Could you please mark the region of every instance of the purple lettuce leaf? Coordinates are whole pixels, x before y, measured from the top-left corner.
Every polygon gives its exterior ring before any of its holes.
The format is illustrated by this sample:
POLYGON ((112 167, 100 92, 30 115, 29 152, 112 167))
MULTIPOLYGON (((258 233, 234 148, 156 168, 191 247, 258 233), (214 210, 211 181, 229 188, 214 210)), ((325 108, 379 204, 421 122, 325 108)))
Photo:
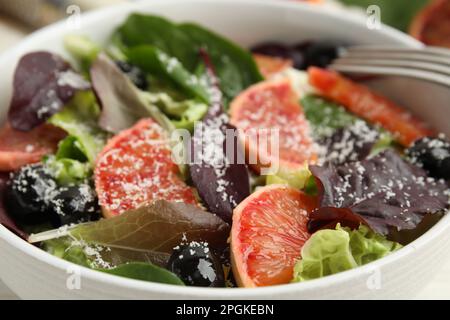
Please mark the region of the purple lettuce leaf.
POLYGON ((222 103, 222 97, 213 67, 206 52, 201 52, 206 65, 211 83, 211 105, 201 124, 196 126, 191 142, 191 154, 192 158, 189 166, 191 179, 205 205, 210 212, 219 216, 225 221, 230 223, 232 219, 233 209, 250 194, 250 188, 249 175, 245 160, 244 154, 237 139, 236 128, 228 123, 228 117, 223 110, 222 103))
POLYGON ((21 58, 15 71, 13 86, 13 94, 8 115, 8 120, 13 128, 22 131, 29 131, 43 123, 53 115, 62 109, 72 98, 78 91, 90 89, 90 84, 71 68, 70 64, 61 57, 55 54, 48 52, 41 51, 27 54, 21 58))
POLYGON ((239 160, 244 159, 242 151, 239 147, 239 143, 235 137, 234 143, 229 144, 221 139, 226 137, 226 131, 231 132, 237 130, 227 123, 219 128, 210 127, 207 120, 202 128, 196 127, 193 139, 191 143, 193 159, 189 167, 192 181, 204 203, 210 212, 219 215, 225 222, 231 222, 233 209, 250 194, 249 175, 245 162, 239 160), (231 159, 230 154, 235 156, 231 159), (229 148, 233 148, 232 152, 229 148))
POLYGON ((9 173, 0 173, 0 224, 7 228, 23 239, 27 239, 28 235, 17 226, 15 222, 11 219, 7 213, 4 203, 4 199, 7 186, 7 183, 9 179, 9 173))
POLYGON ((311 166, 310 169, 318 184, 320 192, 320 208, 313 212, 310 217, 309 229, 312 231, 338 223, 351 227, 356 227, 363 222, 377 232, 386 235, 392 230, 408 230, 416 228, 426 214, 432 214, 440 212, 449 207, 449 196, 448 187, 444 181, 428 177, 424 170, 405 161, 394 150, 387 150, 373 157, 362 161, 353 162, 338 166, 329 164, 325 166, 311 166))
POLYGON ((379 131, 369 125, 364 121, 360 120, 356 120, 351 126, 338 129, 330 136, 321 139, 320 145, 324 146, 324 158, 325 162, 329 162, 335 165, 339 165, 348 162, 362 160, 369 156, 373 147, 377 142, 380 137, 379 131))

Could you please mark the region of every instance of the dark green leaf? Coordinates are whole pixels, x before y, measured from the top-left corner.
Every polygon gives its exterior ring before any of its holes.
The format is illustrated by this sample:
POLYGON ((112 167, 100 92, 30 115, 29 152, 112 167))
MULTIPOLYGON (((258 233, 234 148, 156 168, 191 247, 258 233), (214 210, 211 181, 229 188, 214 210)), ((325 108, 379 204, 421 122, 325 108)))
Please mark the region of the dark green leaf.
POLYGON ((77 142, 78 141, 76 137, 68 135, 64 140, 63 140, 59 143, 57 152, 56 153, 56 159, 58 160, 66 158, 77 160, 83 162, 84 162, 88 160, 77 142))
MULTIPOLYGON (((43 242, 42 248, 53 255, 73 263, 96 270, 115 275, 139 280, 180 285, 184 285, 180 279, 170 272, 146 260, 124 258, 120 256, 116 256, 116 252, 112 250, 89 250, 101 254, 101 260, 104 261, 103 267, 107 264, 111 266, 117 266, 110 269, 104 268, 99 268, 97 256, 87 254, 89 246, 80 242, 75 241, 69 237, 64 237, 43 242), (113 261, 109 260, 113 257, 113 261), (144 261, 142 262, 134 262, 136 261, 144 261)), ((165 264, 158 263, 165 266, 165 264)))
POLYGON ((181 128, 193 131, 195 123, 202 120, 208 109, 208 105, 196 99, 178 101, 174 100, 171 96, 163 91, 158 92, 160 93, 145 92, 143 94, 148 102, 156 106, 169 117, 176 128, 181 128))
POLYGON ((318 137, 329 136, 337 129, 338 129, 350 126, 358 118, 348 112, 342 107, 334 103, 314 95, 307 95, 301 100, 301 104, 304 110, 307 119, 311 125, 314 133, 318 137))
POLYGON ((173 23, 166 19, 159 16, 132 14, 128 18, 124 24, 117 30, 115 42, 117 43, 119 38, 123 46, 128 47, 133 47, 148 44, 155 46, 169 55, 178 59, 188 70, 193 71, 198 63, 198 52, 191 42, 191 39, 173 23))
MULTIPOLYGON (((187 23, 177 25, 163 18, 155 16, 133 14, 127 20, 117 31, 113 38, 117 47, 122 48, 126 55, 130 54, 129 49, 143 45, 151 45, 166 53, 168 56, 176 58, 189 72, 201 76, 205 71, 203 63, 199 57, 200 48, 206 49, 211 58, 220 82, 220 86, 225 98, 229 101, 249 86, 263 79, 250 53, 223 37, 195 24, 187 23)), ((142 56, 141 62, 148 58, 142 56)))
POLYGON ((77 137, 69 135, 59 143, 57 152, 56 152, 55 156, 49 156, 44 159, 44 161, 48 167, 52 170, 55 177, 59 185, 65 185, 83 182, 92 176, 92 165, 88 161, 88 159, 81 146, 77 137))
POLYGON ((169 284, 178 285, 184 285, 184 283, 174 274, 165 269, 156 266, 151 264, 145 263, 129 263, 118 266, 112 269, 99 269, 99 271, 123 277, 146 281, 169 284))
POLYGON ((83 152, 91 164, 94 164, 98 154, 104 146, 108 135, 97 125, 97 121, 99 113, 100 112, 92 91, 78 93, 64 109, 51 117, 48 121, 50 123, 65 130, 71 136, 76 138, 79 145, 79 149, 83 152))
POLYGON ((192 41, 192 45, 197 46, 197 52, 202 48, 206 49, 210 57, 216 73, 220 81, 220 89, 228 100, 232 99, 249 86, 255 83, 263 80, 263 79, 250 53, 228 40, 198 25, 191 23, 180 24, 179 28, 187 34, 188 34, 192 41))
MULTIPOLYGON (((319 139, 325 138, 325 140, 321 139, 323 144, 331 144, 327 147, 331 147, 336 143, 342 145, 342 139, 343 130, 346 130, 358 121, 362 121, 358 117, 347 111, 341 106, 325 99, 314 95, 307 95, 301 100, 301 104, 304 110, 305 115, 311 126, 314 136, 319 139), (342 136, 334 141, 332 140, 339 136, 342 136)), ((372 150, 369 152, 373 155, 388 148, 395 147, 394 140, 391 134, 380 128, 377 127, 374 129, 379 131, 379 137, 375 144, 366 147, 372 150)), ((355 153, 357 148, 354 148, 355 153)))
POLYGON ((209 102, 209 94, 206 86, 202 84, 198 77, 186 70, 179 60, 166 54, 166 53, 153 46, 146 45, 144 46, 135 47, 128 50, 128 57, 131 63, 139 67, 149 73, 159 75, 173 82, 187 94, 192 97, 198 97, 204 102, 209 102))

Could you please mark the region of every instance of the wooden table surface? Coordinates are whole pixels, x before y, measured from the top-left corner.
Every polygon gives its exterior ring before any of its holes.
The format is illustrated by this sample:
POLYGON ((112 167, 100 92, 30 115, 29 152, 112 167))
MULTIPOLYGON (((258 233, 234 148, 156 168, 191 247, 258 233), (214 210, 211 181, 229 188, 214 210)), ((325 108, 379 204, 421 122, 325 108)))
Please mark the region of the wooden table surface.
MULTIPOLYGON (((417 293, 417 299, 450 299, 450 261, 447 261, 440 272, 436 274, 434 280, 421 291, 417 293)), ((12 46, 23 38, 27 31, 18 26, 15 22, 0 16, 0 52, 12 46)), ((0 281, 0 299, 17 299, 17 297, 0 281)))

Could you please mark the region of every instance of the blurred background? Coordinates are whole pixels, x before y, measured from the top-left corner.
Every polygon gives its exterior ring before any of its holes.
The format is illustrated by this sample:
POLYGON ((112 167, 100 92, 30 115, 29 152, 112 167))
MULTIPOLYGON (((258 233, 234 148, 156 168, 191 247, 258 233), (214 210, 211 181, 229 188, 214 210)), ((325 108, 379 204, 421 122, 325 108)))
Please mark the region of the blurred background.
MULTIPOLYGON (((450 47, 450 0, 278 0, 282 1, 289 1, 308 2, 326 8, 344 8, 355 14, 367 15, 369 10, 375 5, 379 7, 381 19, 383 22, 411 35, 428 44, 441 46, 450 47)), ((18 42, 24 37, 35 30, 71 15, 101 7, 113 5, 131 0, 0 0, 0 51, 4 50, 18 42)), ((153 1, 151 0, 139 0, 143 1, 153 1)))

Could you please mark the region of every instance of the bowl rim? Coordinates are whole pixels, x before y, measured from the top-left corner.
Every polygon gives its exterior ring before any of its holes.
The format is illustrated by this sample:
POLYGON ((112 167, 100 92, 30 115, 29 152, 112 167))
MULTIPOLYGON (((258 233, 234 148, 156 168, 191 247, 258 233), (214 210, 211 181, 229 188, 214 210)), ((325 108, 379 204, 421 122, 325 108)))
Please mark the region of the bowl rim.
MULTIPOLYGON (((214 288, 186 287, 130 279, 104 273, 80 266, 54 256, 28 243, 0 224, 0 237, 8 244, 37 260, 50 265, 64 272, 74 266, 80 267, 82 278, 93 281, 145 292, 160 292, 166 295, 175 297, 180 296, 194 298, 213 299, 236 298, 237 293, 242 298, 265 298, 288 293, 325 289, 332 281, 336 284, 343 283, 352 278, 370 275, 373 270, 381 268, 398 260, 425 246, 444 232, 450 222, 450 216, 447 215, 423 235, 403 248, 381 259, 360 267, 333 275, 301 283, 294 283, 267 287, 251 288, 214 288)), ((323 18, 328 18, 351 24, 356 28, 365 27, 365 19, 351 15, 341 15, 339 11, 329 10, 308 4, 274 0, 154 0, 147 2, 126 3, 96 10, 83 14, 83 21, 96 22, 107 16, 113 16, 125 9, 147 9, 151 11, 152 6, 194 5, 210 5, 217 4, 235 6, 242 4, 258 7, 274 7, 300 11, 323 18)), ((29 43, 48 34, 59 33, 64 27, 65 20, 46 27, 28 36, 17 45, 0 54, 0 64, 18 53, 29 43)), ((420 43, 407 35, 386 25, 382 25, 378 31, 394 40, 400 45, 412 47, 420 47, 420 43)))

